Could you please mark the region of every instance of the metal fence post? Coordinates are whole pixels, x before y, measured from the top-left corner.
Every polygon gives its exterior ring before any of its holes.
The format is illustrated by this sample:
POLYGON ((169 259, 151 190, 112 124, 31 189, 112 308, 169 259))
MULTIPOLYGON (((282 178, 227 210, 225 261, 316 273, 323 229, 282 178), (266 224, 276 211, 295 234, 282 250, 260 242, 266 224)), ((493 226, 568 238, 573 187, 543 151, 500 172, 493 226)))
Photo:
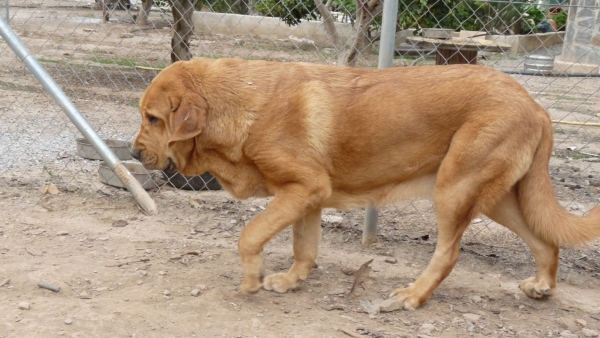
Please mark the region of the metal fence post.
MULTIPOLYGON (((384 2, 382 17, 381 37, 379 47, 378 68, 387 68, 392 67, 393 61, 395 41, 396 26, 398 7, 398 0, 388 0, 384 2)), ((378 212, 374 206, 368 205, 365 211, 365 215, 362 242, 363 246, 369 246, 377 241, 377 234, 378 212)))
POLYGON ((6 11, 6 22, 8 23, 10 20, 10 15, 9 10, 10 4, 10 0, 5 0, 6 9, 5 13, 6 11))
POLYGON ((384 1, 382 17, 381 36, 379 48, 378 68, 388 68, 392 67, 393 63, 394 52, 398 10, 398 6, 399 0, 388 0, 384 1))
POLYGON ((22 61, 43 86, 45 90, 49 93, 79 130, 92 145, 115 174, 132 194, 145 212, 151 215, 156 213, 156 205, 141 185, 125 167, 117 157, 96 132, 82 114, 78 110, 58 85, 23 43, 1 15, 0 17, 0 34, 14 52, 22 61))

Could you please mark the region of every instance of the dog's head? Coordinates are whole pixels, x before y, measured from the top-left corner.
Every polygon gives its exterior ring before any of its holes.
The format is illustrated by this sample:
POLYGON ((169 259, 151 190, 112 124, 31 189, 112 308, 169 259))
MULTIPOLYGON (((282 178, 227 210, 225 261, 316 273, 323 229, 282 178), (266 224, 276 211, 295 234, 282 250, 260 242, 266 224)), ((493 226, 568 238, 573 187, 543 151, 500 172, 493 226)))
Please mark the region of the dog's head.
POLYGON ((133 146, 132 153, 133 157, 141 161, 145 168, 159 170, 178 171, 185 175, 195 175, 204 173, 196 172, 199 168, 191 163, 196 143, 195 138, 201 134, 206 125, 207 103, 198 91, 194 78, 187 68, 184 62, 178 62, 171 65, 159 73, 147 89, 140 102, 140 112, 142 119, 140 130, 133 146))

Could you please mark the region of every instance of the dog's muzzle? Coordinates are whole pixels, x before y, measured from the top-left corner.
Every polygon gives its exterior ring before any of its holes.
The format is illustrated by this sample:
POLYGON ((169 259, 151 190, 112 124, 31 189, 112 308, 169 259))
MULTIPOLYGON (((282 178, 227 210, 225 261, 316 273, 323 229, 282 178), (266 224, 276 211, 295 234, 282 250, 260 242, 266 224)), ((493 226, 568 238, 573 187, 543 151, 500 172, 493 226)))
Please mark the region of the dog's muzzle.
POLYGON ((131 149, 130 152, 131 155, 134 159, 139 160, 141 155, 140 151, 135 149, 131 149))

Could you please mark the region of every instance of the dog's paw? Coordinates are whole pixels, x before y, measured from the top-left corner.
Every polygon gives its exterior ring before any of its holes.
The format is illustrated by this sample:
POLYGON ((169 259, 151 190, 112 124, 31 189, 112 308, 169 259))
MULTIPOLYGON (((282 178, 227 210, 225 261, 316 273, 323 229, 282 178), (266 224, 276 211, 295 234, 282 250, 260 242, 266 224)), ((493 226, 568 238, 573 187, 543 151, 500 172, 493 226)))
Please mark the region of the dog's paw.
POLYGON ((416 294, 416 292, 412 286, 407 288, 397 289, 391 293, 390 297, 392 297, 402 304, 402 309, 407 310, 414 310, 427 300, 422 300, 422 297, 416 294))
POLYGON ((555 292, 555 288, 554 288, 544 279, 539 279, 536 277, 531 277, 520 282, 519 287, 528 297, 536 299, 540 299, 545 297, 550 296, 555 292))
POLYGON ((297 290, 302 284, 304 282, 296 277, 292 277, 287 273, 279 273, 277 274, 271 275, 265 278, 263 286, 264 290, 274 291, 280 293, 284 293, 288 291, 297 290))
POLYGON ((248 295, 256 293, 260 290, 262 286, 261 279, 257 278, 258 279, 253 279, 245 278, 240 287, 240 292, 243 294, 248 295))

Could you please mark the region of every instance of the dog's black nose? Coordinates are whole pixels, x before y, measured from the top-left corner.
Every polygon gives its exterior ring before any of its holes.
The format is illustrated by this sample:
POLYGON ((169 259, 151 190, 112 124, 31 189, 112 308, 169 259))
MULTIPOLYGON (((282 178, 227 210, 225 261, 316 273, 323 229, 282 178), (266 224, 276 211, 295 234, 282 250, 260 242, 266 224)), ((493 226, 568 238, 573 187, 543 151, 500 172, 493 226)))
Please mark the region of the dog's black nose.
POLYGON ((136 149, 131 149, 130 152, 131 156, 136 159, 139 160, 140 158, 140 151, 136 149))

